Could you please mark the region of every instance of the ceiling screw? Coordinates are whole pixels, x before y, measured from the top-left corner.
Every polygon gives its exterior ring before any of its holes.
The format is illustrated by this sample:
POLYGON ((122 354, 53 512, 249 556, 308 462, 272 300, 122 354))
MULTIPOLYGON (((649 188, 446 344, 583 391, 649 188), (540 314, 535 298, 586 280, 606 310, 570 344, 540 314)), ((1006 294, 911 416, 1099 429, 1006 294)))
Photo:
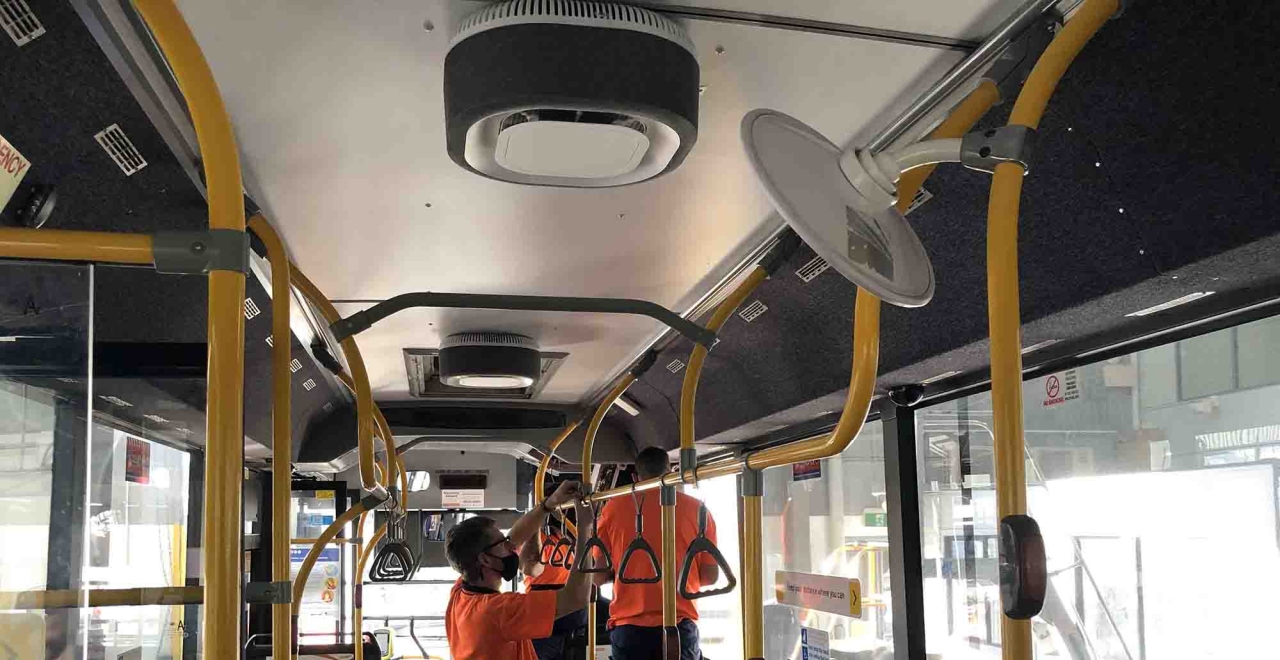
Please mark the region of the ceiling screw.
POLYGON ((1145 255, 1145 250, 1141 249, 1139 251, 1140 256, 1141 255, 1145 255))
POLYGON ((424 204, 426 208, 432 208, 432 203, 428 202, 424 204))
POLYGON ((722 45, 717 45, 714 50, 716 54, 718 54, 722 55, 726 53, 726 48, 722 45))
POLYGON ((436 28, 431 20, 426 20, 423 25, 423 30, 427 33, 431 33, 436 28))

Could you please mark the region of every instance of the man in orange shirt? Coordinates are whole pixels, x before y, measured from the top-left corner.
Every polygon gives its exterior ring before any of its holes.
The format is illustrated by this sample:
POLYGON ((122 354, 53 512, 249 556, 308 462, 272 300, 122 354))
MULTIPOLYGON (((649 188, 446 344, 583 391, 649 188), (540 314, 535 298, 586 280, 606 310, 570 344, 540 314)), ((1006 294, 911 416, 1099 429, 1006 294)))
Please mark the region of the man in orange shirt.
MULTIPOLYGON (((565 482, 540 505, 524 515, 512 526, 509 536, 504 536, 492 519, 478 516, 464 521, 449 531, 446 541, 446 555, 461 577, 452 589, 445 615, 445 630, 453 660, 538 660, 531 640, 550 636, 556 618, 585 608, 592 583, 586 574, 571 570, 563 588, 557 591, 538 591, 526 594, 499 591, 504 580, 515 580, 519 565, 518 548, 535 535, 549 512, 575 498, 581 490, 577 482, 565 482)), ((580 502, 576 503, 577 519, 585 527, 591 523, 591 509, 580 502)), ((581 534, 578 543, 578 553, 585 547, 586 534, 581 534)))
MULTIPOLYGON (((597 574, 597 584, 614 580, 614 595, 608 624, 613 660, 649 660, 662 657, 663 641, 662 584, 625 584, 610 574, 597 574)), ((618 567, 629 544, 636 538, 635 522, 637 498, 645 521, 643 536, 660 557, 662 545, 660 493, 655 489, 627 497, 614 498, 605 504, 598 523, 599 535, 609 554, 613 567, 618 567)), ((698 532, 698 513, 701 503, 695 498, 678 491, 676 505, 676 535, 677 557, 681 561, 698 532)), ((677 596, 677 619, 681 642, 681 660, 701 660, 697 626, 698 612, 693 602, 677 596)), ((670 467, 667 454, 658 447, 649 447, 639 453, 635 461, 637 480, 647 480, 665 475, 670 467)), ((698 557, 697 571, 691 571, 686 589, 692 592, 700 590, 703 584, 714 584, 719 578, 719 567, 711 556, 703 554, 698 557)), ((647 560, 638 552, 633 557, 626 574, 629 578, 652 577, 647 560)), ((706 535, 713 544, 717 541, 715 521, 708 515, 706 535)), ((680 566, 670 568, 679 572, 680 566)))

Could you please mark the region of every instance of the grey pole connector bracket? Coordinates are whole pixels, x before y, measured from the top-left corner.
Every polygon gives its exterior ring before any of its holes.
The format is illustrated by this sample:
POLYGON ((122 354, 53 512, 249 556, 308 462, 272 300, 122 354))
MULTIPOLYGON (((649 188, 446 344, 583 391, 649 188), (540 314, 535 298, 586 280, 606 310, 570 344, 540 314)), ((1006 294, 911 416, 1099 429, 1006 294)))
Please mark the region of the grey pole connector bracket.
POLYGON ((1024 175, 1030 170, 1030 159, 1036 134, 1035 130, 1029 127, 1017 125, 1010 125, 999 128, 969 133, 962 138, 961 153, 961 163, 968 168, 994 174, 997 165, 1008 162, 1018 164, 1024 169, 1024 175))
POLYGON ((155 233, 152 238, 153 248, 153 262, 157 272, 171 274, 200 274, 212 271, 230 271, 249 274, 249 238, 246 232, 227 229, 213 229, 201 231, 163 231, 155 233))
POLYGON ((288 581, 279 581, 275 582, 249 582, 245 584, 244 595, 246 602, 254 604, 290 604, 292 600, 292 583, 288 581))
POLYGON ((697 462, 698 458, 696 448, 681 448, 679 454, 679 467, 681 474, 681 481, 689 483, 697 483, 697 462))
POLYGON ((664 484, 660 488, 660 504, 663 506, 675 506, 677 500, 675 486, 664 484))
POLYGON ((764 495, 763 471, 759 470, 754 470, 746 467, 739 475, 739 495, 743 497, 752 496, 760 497, 764 495))

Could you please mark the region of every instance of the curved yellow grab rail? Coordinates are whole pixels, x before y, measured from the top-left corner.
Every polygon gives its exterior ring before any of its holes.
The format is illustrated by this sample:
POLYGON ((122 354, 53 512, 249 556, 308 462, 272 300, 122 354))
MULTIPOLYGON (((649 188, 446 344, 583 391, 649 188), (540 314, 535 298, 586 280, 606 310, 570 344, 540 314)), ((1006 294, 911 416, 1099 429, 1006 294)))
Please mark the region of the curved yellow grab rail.
MULTIPOLYGON (((685 456, 696 456, 695 452, 695 405, 697 388, 708 351, 706 347, 700 344, 695 344, 688 363, 682 385, 679 414, 680 436, 680 444, 682 459, 681 469, 688 467, 684 464, 685 456)), ((754 290, 768 278, 768 272, 763 266, 756 266, 749 274, 716 309, 705 328, 717 334, 733 313, 754 290)), ((681 474, 683 480, 696 480, 696 475, 681 474)))
POLYGON ((589 481, 592 461, 592 451, 595 438, 607 413, 614 403, 637 379, 633 373, 628 372, 621 380, 606 396, 601 402, 591 420, 584 438, 581 459, 581 465, 584 491, 589 493, 591 485, 589 481))
MULTIPOLYGON (((262 215, 256 214, 249 221, 249 229, 263 241, 271 268, 272 306, 272 388, 273 392, 272 415, 272 520, 288 521, 291 513, 291 464, 292 458, 291 435, 291 350, 290 309, 292 297, 289 274, 290 265, 283 243, 275 230, 262 215)), ((274 524, 271 545, 271 580, 278 584, 290 581, 291 528, 288 524, 274 524)), ((292 636, 290 606, 286 603, 272 604, 272 652, 274 657, 286 658, 290 652, 292 636)))
MULTIPOLYGON (((206 414, 206 473, 205 477, 203 579, 206 591, 201 630, 204 654, 212 658, 238 657, 241 649, 240 619, 242 611, 240 537, 242 532, 244 315, 245 274, 220 270, 208 274, 208 327, 209 359, 206 414)), ((240 165, 232 126, 210 69, 192 33, 172 0, 135 0, 135 6, 155 38, 185 98, 198 141, 207 186, 210 228, 244 232, 245 222, 240 165)))
MULTIPOLYGON (((374 471, 375 453, 372 439, 374 434, 374 403, 366 369, 354 337, 342 340, 341 345, 350 373, 349 385, 356 394, 359 464, 362 489, 372 492, 379 487, 374 471)), ((306 276, 292 263, 290 274, 294 285, 317 307, 327 323, 331 324, 341 318, 332 304, 306 276)))
MULTIPOLYGON (((540 463, 535 476, 534 487, 534 492, 537 499, 536 505, 541 506, 545 496, 545 478, 551 460, 559 446, 576 430, 581 423, 582 419, 575 419, 568 424, 550 443, 546 452, 540 463)), ((570 532, 576 534, 576 527, 571 523, 565 521, 566 527, 570 532)), ((544 542, 541 527, 537 534, 536 541, 540 544, 544 542)))
MULTIPOLYGON (((1025 443, 1023 435, 1022 380, 1017 233, 1020 196, 1024 171, 1020 164, 1003 162, 995 168, 990 195, 987 245, 990 350, 995 447, 998 518, 1026 513, 1025 443)), ((1010 115, 1009 124, 1036 128, 1061 77, 1088 41, 1118 9, 1117 0, 1087 0, 1076 14, 1055 37, 1037 62, 1022 89, 1010 115)), ((1024 660, 1032 656, 1031 622, 1002 617, 1002 657, 1008 660, 1024 660)))

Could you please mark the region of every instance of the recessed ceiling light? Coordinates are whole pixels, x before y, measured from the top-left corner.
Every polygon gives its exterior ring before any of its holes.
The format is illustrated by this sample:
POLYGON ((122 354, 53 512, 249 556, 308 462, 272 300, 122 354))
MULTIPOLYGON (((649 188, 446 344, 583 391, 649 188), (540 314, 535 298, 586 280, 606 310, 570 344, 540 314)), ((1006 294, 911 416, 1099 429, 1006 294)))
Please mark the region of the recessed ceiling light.
POLYGON ((921 384, 928 384, 960 374, 962 371, 954 370, 941 373, 921 381, 921 384))
POLYGON ((626 412, 633 417, 640 415, 640 409, 631 401, 627 400, 625 396, 620 396, 615 400, 614 405, 626 412))
POLYGON ((1204 298, 1214 294, 1213 290, 1206 292, 1196 292, 1150 307, 1131 313, 1127 314, 1126 317, 1141 317, 1160 312, 1204 298))
POLYGON ((470 332, 451 335, 443 341, 439 353, 439 372, 441 381, 448 386, 467 388, 506 389, 518 389, 530 387, 541 374, 541 356, 536 343, 531 338, 505 333, 483 332, 470 332))
POLYGON ((1058 343, 1058 339, 1049 339, 1026 347, 1022 349, 1021 353, 1025 355, 1032 352, 1049 346, 1058 343))
POLYGON ((533 379, 527 376, 511 375, 464 375, 449 378, 447 384, 458 387, 508 389, 524 388, 533 384, 533 379))

